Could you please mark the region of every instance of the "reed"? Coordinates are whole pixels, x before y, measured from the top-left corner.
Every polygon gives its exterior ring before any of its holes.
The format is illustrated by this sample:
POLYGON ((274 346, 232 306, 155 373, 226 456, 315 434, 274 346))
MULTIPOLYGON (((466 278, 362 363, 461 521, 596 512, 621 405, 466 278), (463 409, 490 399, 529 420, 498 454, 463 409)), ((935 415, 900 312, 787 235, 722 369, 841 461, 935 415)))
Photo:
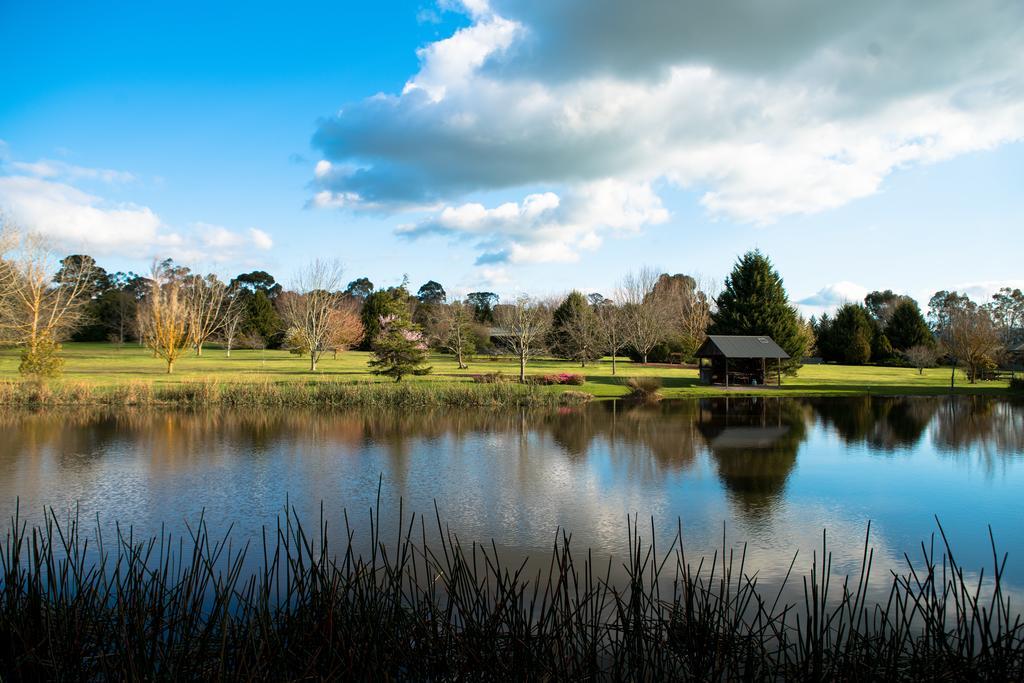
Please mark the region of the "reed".
POLYGON ((197 407, 457 407, 493 406, 504 407, 549 407, 580 404, 592 398, 590 394, 580 391, 557 393, 536 386, 501 382, 478 384, 463 382, 376 383, 372 382, 315 381, 306 383, 261 381, 243 382, 219 382, 211 379, 168 384, 133 382, 113 387, 101 387, 80 383, 0 382, 0 405, 42 408, 91 405, 197 407))
POLYGON ((838 585, 830 579, 831 559, 825 538, 803 582, 803 603, 780 604, 781 589, 766 591, 744 569, 745 556, 726 549, 694 564, 683 552, 681 529, 663 552, 644 540, 634 520, 628 524, 629 550, 623 582, 611 581, 611 565, 598 566, 589 552, 576 552, 565 534, 553 545, 547 571, 527 576, 525 565, 504 565, 495 545, 463 544, 436 516, 431 522, 399 512, 398 536, 388 542, 381 533, 379 495, 376 512, 370 512, 369 552, 358 554, 347 516, 339 550, 332 545, 324 521, 311 535, 290 510, 254 544, 232 545, 230 534, 215 539, 203 520, 184 539, 165 534, 142 542, 120 527, 111 543, 100 534, 87 539, 76 519, 61 524, 51 510, 43 526, 30 528, 15 514, 0 553, 0 676, 5 680, 60 680, 446 679, 815 680, 1021 680, 1024 676, 1024 628, 1001 587, 1006 558, 993 553, 994 571, 988 582, 968 580, 939 526, 940 542, 922 546, 922 557, 892 578, 888 599, 874 604, 867 599, 873 555, 866 538, 861 571, 838 585), (246 569, 253 554, 259 568, 246 569), (439 538, 428 542, 428 525, 439 538))
POLYGON ((629 400, 641 402, 656 402, 662 399, 660 391, 662 387, 662 382, 660 378, 648 376, 628 378, 625 382, 630 391, 626 398, 629 400))

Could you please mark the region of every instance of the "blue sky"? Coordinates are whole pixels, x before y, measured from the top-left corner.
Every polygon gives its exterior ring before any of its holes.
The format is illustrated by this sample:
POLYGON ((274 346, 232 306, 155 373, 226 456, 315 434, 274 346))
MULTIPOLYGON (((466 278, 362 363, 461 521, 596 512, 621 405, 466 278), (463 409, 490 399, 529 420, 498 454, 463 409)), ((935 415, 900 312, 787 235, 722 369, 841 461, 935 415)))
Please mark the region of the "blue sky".
POLYGON ((227 276, 258 267, 285 281, 311 257, 339 258, 352 278, 368 275, 377 285, 438 279, 452 292, 559 293, 574 287, 609 293, 625 271, 644 265, 722 279, 738 253, 758 246, 774 259, 794 300, 805 301, 808 313, 876 288, 892 288, 924 299, 938 288, 961 288, 981 298, 1003 284, 1024 286, 1020 261, 1024 207, 1024 12, 1018 4, 983 0, 966 16, 956 2, 937 2, 924 17, 908 3, 868 2, 839 10, 797 0, 766 12, 753 3, 723 2, 714 10, 687 2, 523 2, 415 3, 95 3, 6 2, 0 8, 0 203, 18 223, 51 234, 63 250, 92 252, 107 269, 145 270, 151 258, 167 256, 227 276))

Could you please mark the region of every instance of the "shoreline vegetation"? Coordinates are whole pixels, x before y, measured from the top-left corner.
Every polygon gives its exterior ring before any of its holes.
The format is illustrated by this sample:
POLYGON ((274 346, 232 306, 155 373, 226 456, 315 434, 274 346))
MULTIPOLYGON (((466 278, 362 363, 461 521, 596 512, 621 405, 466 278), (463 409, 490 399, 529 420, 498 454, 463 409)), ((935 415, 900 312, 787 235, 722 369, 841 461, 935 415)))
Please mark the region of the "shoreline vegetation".
POLYGON ((639 381, 655 399, 761 395, 795 397, 875 395, 1020 395, 1005 379, 967 384, 958 376, 955 389, 949 389, 950 368, 930 368, 920 372, 913 368, 874 366, 804 365, 795 376, 785 377, 782 386, 732 388, 699 385, 695 368, 681 365, 618 362, 616 375, 612 375, 610 358, 587 365, 551 359, 532 360, 526 384, 518 384, 515 358, 486 356, 470 359, 463 369, 450 355, 434 354, 429 358, 436 372, 399 383, 371 375, 368 353, 352 351, 321 359, 319 372, 312 375, 305 370, 306 360, 286 351, 234 349, 230 357, 213 347, 202 356, 181 358, 177 374, 167 376, 145 348, 97 343, 70 343, 65 346, 66 367, 62 377, 48 380, 21 379, 17 373, 17 349, 0 349, 0 405, 38 407, 97 405, 110 406, 226 407, 267 406, 297 407, 510 406, 543 407, 578 404, 590 400, 629 399, 639 381))
POLYGON ((622 578, 612 578, 612 566, 571 545, 565 532, 555 539, 546 572, 504 562, 495 544, 463 544, 441 521, 398 513, 397 534, 382 533, 380 495, 365 539, 356 539, 346 520, 336 548, 323 521, 309 532, 289 509, 260 537, 241 543, 213 533, 202 518, 183 536, 136 537, 128 526, 116 526, 113 538, 90 533, 73 517, 64 522, 50 509, 43 524, 30 526, 15 512, 0 550, 0 675, 23 679, 294 680, 311 678, 433 680, 489 679, 594 680, 1020 680, 1024 675, 1024 623, 1003 582, 1006 560, 991 537, 993 566, 983 582, 957 563, 942 528, 899 570, 875 582, 869 526, 861 564, 844 577, 834 574, 826 534, 809 560, 795 557, 780 586, 765 586, 746 566, 746 548, 726 544, 710 558, 686 555, 680 525, 668 545, 655 548, 633 518, 627 525, 629 556, 621 559, 622 578), (785 586, 800 588, 804 599, 782 598, 785 586))

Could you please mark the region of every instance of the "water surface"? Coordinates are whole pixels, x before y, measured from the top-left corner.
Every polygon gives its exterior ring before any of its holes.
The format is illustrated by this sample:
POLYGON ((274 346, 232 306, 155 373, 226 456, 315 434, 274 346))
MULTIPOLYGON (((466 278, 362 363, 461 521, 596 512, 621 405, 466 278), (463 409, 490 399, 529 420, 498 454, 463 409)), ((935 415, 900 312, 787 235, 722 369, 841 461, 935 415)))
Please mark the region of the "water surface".
POLYGON ((748 567, 768 582, 780 578, 799 549, 798 569, 805 571, 827 528, 835 573, 856 570, 870 520, 877 576, 902 565, 904 551, 919 556, 921 543, 937 530, 935 516, 939 517, 965 567, 978 568, 992 561, 987 529, 991 525, 1000 550, 1011 553, 1006 576, 1013 587, 1024 587, 1024 403, 977 397, 779 399, 766 397, 673 401, 650 407, 607 402, 550 411, 478 410, 395 412, 248 411, 203 413, 160 411, 9 413, 0 418, 0 513, 9 518, 19 500, 23 517, 36 522, 47 505, 63 514, 76 509, 83 520, 131 524, 137 535, 183 530, 203 513, 217 531, 233 525, 236 538, 256 537, 289 504, 314 524, 322 512, 332 529, 342 528, 344 507, 357 534, 363 533, 380 484, 384 518, 392 532, 399 498, 407 510, 434 516, 435 503, 443 521, 465 541, 494 541, 507 558, 546 556, 559 528, 571 533, 574 547, 593 548, 600 557, 622 556, 627 547, 626 518, 632 515, 665 538, 681 523, 688 553, 697 556, 725 546, 737 550, 748 543, 748 567))

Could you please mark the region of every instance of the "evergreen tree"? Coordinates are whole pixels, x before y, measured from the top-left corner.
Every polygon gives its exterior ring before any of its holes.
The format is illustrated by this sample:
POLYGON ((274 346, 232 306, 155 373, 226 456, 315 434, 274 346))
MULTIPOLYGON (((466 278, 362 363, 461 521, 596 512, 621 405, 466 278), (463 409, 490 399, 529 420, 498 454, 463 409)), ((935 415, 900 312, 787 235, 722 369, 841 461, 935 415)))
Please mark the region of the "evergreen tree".
POLYGON ((863 306, 848 303, 840 307, 835 314, 831 327, 831 348, 834 355, 832 359, 848 364, 859 365, 869 362, 872 356, 872 343, 874 336, 874 330, 870 317, 863 306))
POLYGON ((594 313, 583 294, 573 290, 553 312, 551 329, 548 334, 547 344, 552 354, 556 357, 580 361, 585 366, 588 361, 599 359, 601 355, 597 348, 596 329, 598 322, 594 313))
POLYGON ((265 342, 268 348, 279 348, 283 341, 284 324, 265 290, 259 289, 254 292, 250 292, 245 295, 246 322, 243 327, 244 334, 248 336, 257 336, 265 342))
POLYGON ((730 335, 761 335, 770 337, 792 357, 784 366, 788 372, 796 371, 808 350, 806 337, 801 331, 797 310, 789 303, 782 279, 767 258, 759 250, 748 252, 738 260, 731 274, 726 278, 724 288, 717 300, 717 311, 713 313, 710 333, 730 335))
POLYGON ((905 351, 915 346, 934 346, 934 339, 928 326, 916 302, 908 298, 903 300, 895 307, 886 330, 886 335, 896 350, 905 351))
POLYGON ((378 333, 373 345, 373 358, 368 362, 374 374, 393 377, 397 383, 406 375, 426 375, 433 369, 425 365, 427 361, 427 346, 422 333, 418 326, 399 316, 383 316, 378 322, 378 333))
POLYGON ((365 332, 362 346, 363 350, 372 350, 376 339, 381 331, 381 319, 386 318, 397 318, 404 324, 412 322, 409 304, 410 297, 407 289, 403 285, 374 291, 366 296, 361 313, 361 317, 365 332))

